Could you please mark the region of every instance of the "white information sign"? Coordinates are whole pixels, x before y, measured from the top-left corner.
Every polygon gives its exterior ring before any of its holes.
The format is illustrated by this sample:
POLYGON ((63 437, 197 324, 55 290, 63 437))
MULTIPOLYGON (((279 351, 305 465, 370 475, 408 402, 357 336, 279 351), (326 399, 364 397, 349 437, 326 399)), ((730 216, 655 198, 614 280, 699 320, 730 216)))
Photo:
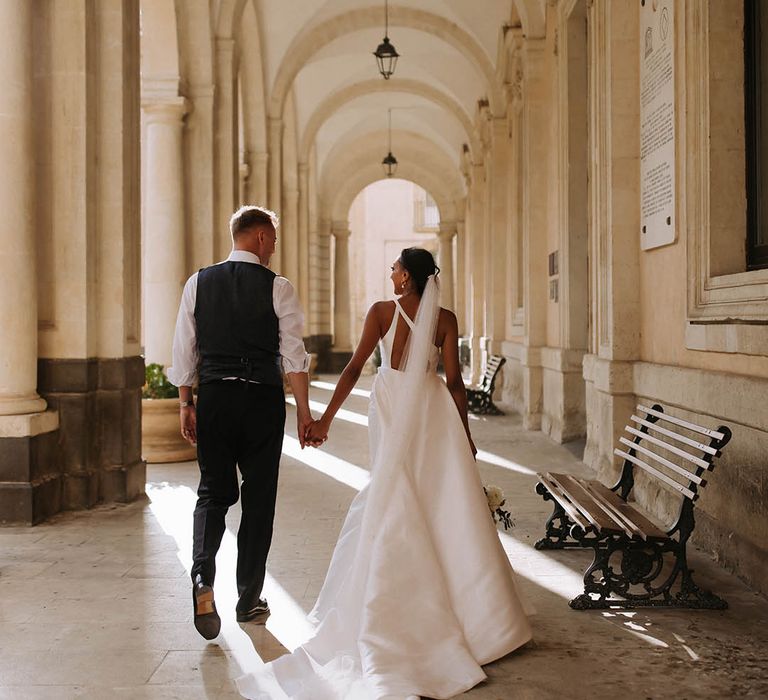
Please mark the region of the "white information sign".
POLYGON ((641 227, 641 248, 645 250, 672 243, 676 239, 675 201, 675 141, 674 0, 637 0, 641 3, 640 14, 640 121, 641 227))

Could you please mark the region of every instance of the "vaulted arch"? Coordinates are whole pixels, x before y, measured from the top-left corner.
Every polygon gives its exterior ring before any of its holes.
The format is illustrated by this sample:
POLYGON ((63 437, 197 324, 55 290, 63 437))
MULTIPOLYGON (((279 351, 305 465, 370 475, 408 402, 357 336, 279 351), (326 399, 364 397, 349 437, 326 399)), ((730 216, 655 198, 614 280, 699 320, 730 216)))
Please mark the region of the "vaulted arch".
MULTIPOLYGON (((324 208, 323 218, 344 219, 349 206, 356 195, 364 186, 382 178, 380 140, 385 134, 381 132, 353 140, 338 148, 337 156, 330 158, 328 167, 324 168, 320 180, 321 201, 324 208)), ((441 216, 445 211, 448 218, 456 218, 452 203, 464 197, 464 182, 450 158, 430 141, 417 134, 399 131, 395 133, 398 141, 403 147, 396 176, 414 181, 432 194, 441 210, 441 216)))
MULTIPOLYGON (((383 26, 384 20, 384 8, 364 8, 350 11, 308 27, 294 38, 284 55, 273 85, 269 106, 269 115, 273 118, 281 118, 287 93, 300 70, 319 50, 341 36, 361 30, 383 26)), ((503 104, 496 83, 495 68, 487 53, 468 32, 444 17, 426 11, 396 6, 389 8, 389 26, 402 26, 418 30, 436 37, 455 47, 466 57, 485 80, 484 89, 494 112, 503 111, 503 104)))
POLYGON ((423 82, 407 79, 393 79, 386 81, 379 79, 372 79, 351 85, 328 96, 326 100, 319 105, 308 121, 301 142, 299 154, 300 162, 307 162, 318 130, 329 117, 348 103, 360 96, 380 92, 397 92, 413 94, 422 97, 443 108, 459 121, 464 130, 467 141, 475 153, 479 150, 478 138, 470 117, 456 101, 436 88, 423 82))
MULTIPOLYGON (((455 220, 457 211, 455 204, 451 197, 451 193, 446 187, 444 181, 428 169, 411 162, 402 164, 398 169, 397 178, 410 181, 418 185, 428 192, 438 206, 441 220, 455 220)), ((329 217, 333 220, 343 220, 347 218, 350 207, 359 193, 369 185, 384 178, 380 169, 376 164, 372 164, 355 173, 338 191, 329 209, 329 217)))

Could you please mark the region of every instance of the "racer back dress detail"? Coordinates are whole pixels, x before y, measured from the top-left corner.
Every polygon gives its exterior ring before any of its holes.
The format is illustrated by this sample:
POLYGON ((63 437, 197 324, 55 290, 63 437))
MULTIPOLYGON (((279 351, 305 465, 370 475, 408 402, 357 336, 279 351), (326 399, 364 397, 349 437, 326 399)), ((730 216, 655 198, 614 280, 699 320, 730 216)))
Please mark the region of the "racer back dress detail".
POLYGON ((421 696, 446 700, 469 689, 487 677, 480 667, 511 652, 531 639, 531 629, 514 580, 514 575, 489 513, 480 478, 458 411, 444 381, 436 373, 438 350, 434 345, 434 317, 431 327, 417 317, 415 325, 397 302, 392 324, 380 341, 382 365, 374 381, 369 408, 371 482, 353 499, 334 551, 326 578, 310 618, 316 624, 314 636, 297 649, 236 680, 241 694, 254 700, 407 700, 421 696), (421 350, 409 356, 405 371, 391 368, 391 355, 400 314, 408 322, 410 350, 417 344, 415 328, 422 328, 421 350))

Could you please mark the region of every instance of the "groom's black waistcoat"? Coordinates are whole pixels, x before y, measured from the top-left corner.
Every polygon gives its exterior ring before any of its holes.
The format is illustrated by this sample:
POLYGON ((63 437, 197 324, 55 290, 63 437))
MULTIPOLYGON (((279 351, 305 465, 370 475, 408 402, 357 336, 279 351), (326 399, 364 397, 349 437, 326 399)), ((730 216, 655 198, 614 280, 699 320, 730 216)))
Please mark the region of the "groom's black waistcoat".
POLYGON ((276 274, 259 264, 235 261, 228 261, 199 270, 195 310, 196 336, 200 362, 198 371, 200 384, 236 377, 273 385, 282 385, 279 345, 279 322, 273 306, 273 284, 276 274))

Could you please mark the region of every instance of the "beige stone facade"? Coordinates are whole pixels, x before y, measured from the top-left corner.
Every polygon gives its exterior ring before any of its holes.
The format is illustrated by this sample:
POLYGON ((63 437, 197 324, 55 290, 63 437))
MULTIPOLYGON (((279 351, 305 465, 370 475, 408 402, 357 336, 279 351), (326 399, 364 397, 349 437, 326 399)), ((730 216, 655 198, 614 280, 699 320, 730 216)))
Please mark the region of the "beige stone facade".
MULTIPOLYGON (((3 164, 0 281, 0 520, 34 522, 58 510, 133 498, 144 489, 139 443, 141 359, 168 364, 173 323, 183 282, 191 272, 225 257, 230 248, 227 217, 242 202, 267 204, 282 217, 274 268, 295 282, 307 311, 306 342, 328 368, 352 349, 359 326, 360 299, 369 296, 356 279, 365 258, 358 194, 383 177, 381 164, 390 134, 400 177, 426 190, 437 205, 440 221, 429 246, 438 251, 446 297, 472 350, 472 377, 476 380, 489 353, 506 357, 500 399, 522 415, 523 426, 561 442, 585 438, 584 461, 606 481, 615 476, 614 442, 638 400, 657 401, 697 421, 728 424, 735 436, 698 511, 697 540, 755 586, 768 591, 765 485, 768 479, 768 269, 746 270, 744 244, 747 228, 745 175, 743 1, 674 0, 674 242, 654 249, 641 250, 641 9, 635 0, 500 0, 488 3, 402 0, 389 6, 389 35, 402 55, 392 80, 380 78, 371 53, 384 29, 384 2, 296 0, 289 11, 281 0, 113 0, 28 3, 24 0, 0 0, 0 145, 3 164)), ((643 505, 662 516, 675 506, 662 493, 640 488, 643 505)))

